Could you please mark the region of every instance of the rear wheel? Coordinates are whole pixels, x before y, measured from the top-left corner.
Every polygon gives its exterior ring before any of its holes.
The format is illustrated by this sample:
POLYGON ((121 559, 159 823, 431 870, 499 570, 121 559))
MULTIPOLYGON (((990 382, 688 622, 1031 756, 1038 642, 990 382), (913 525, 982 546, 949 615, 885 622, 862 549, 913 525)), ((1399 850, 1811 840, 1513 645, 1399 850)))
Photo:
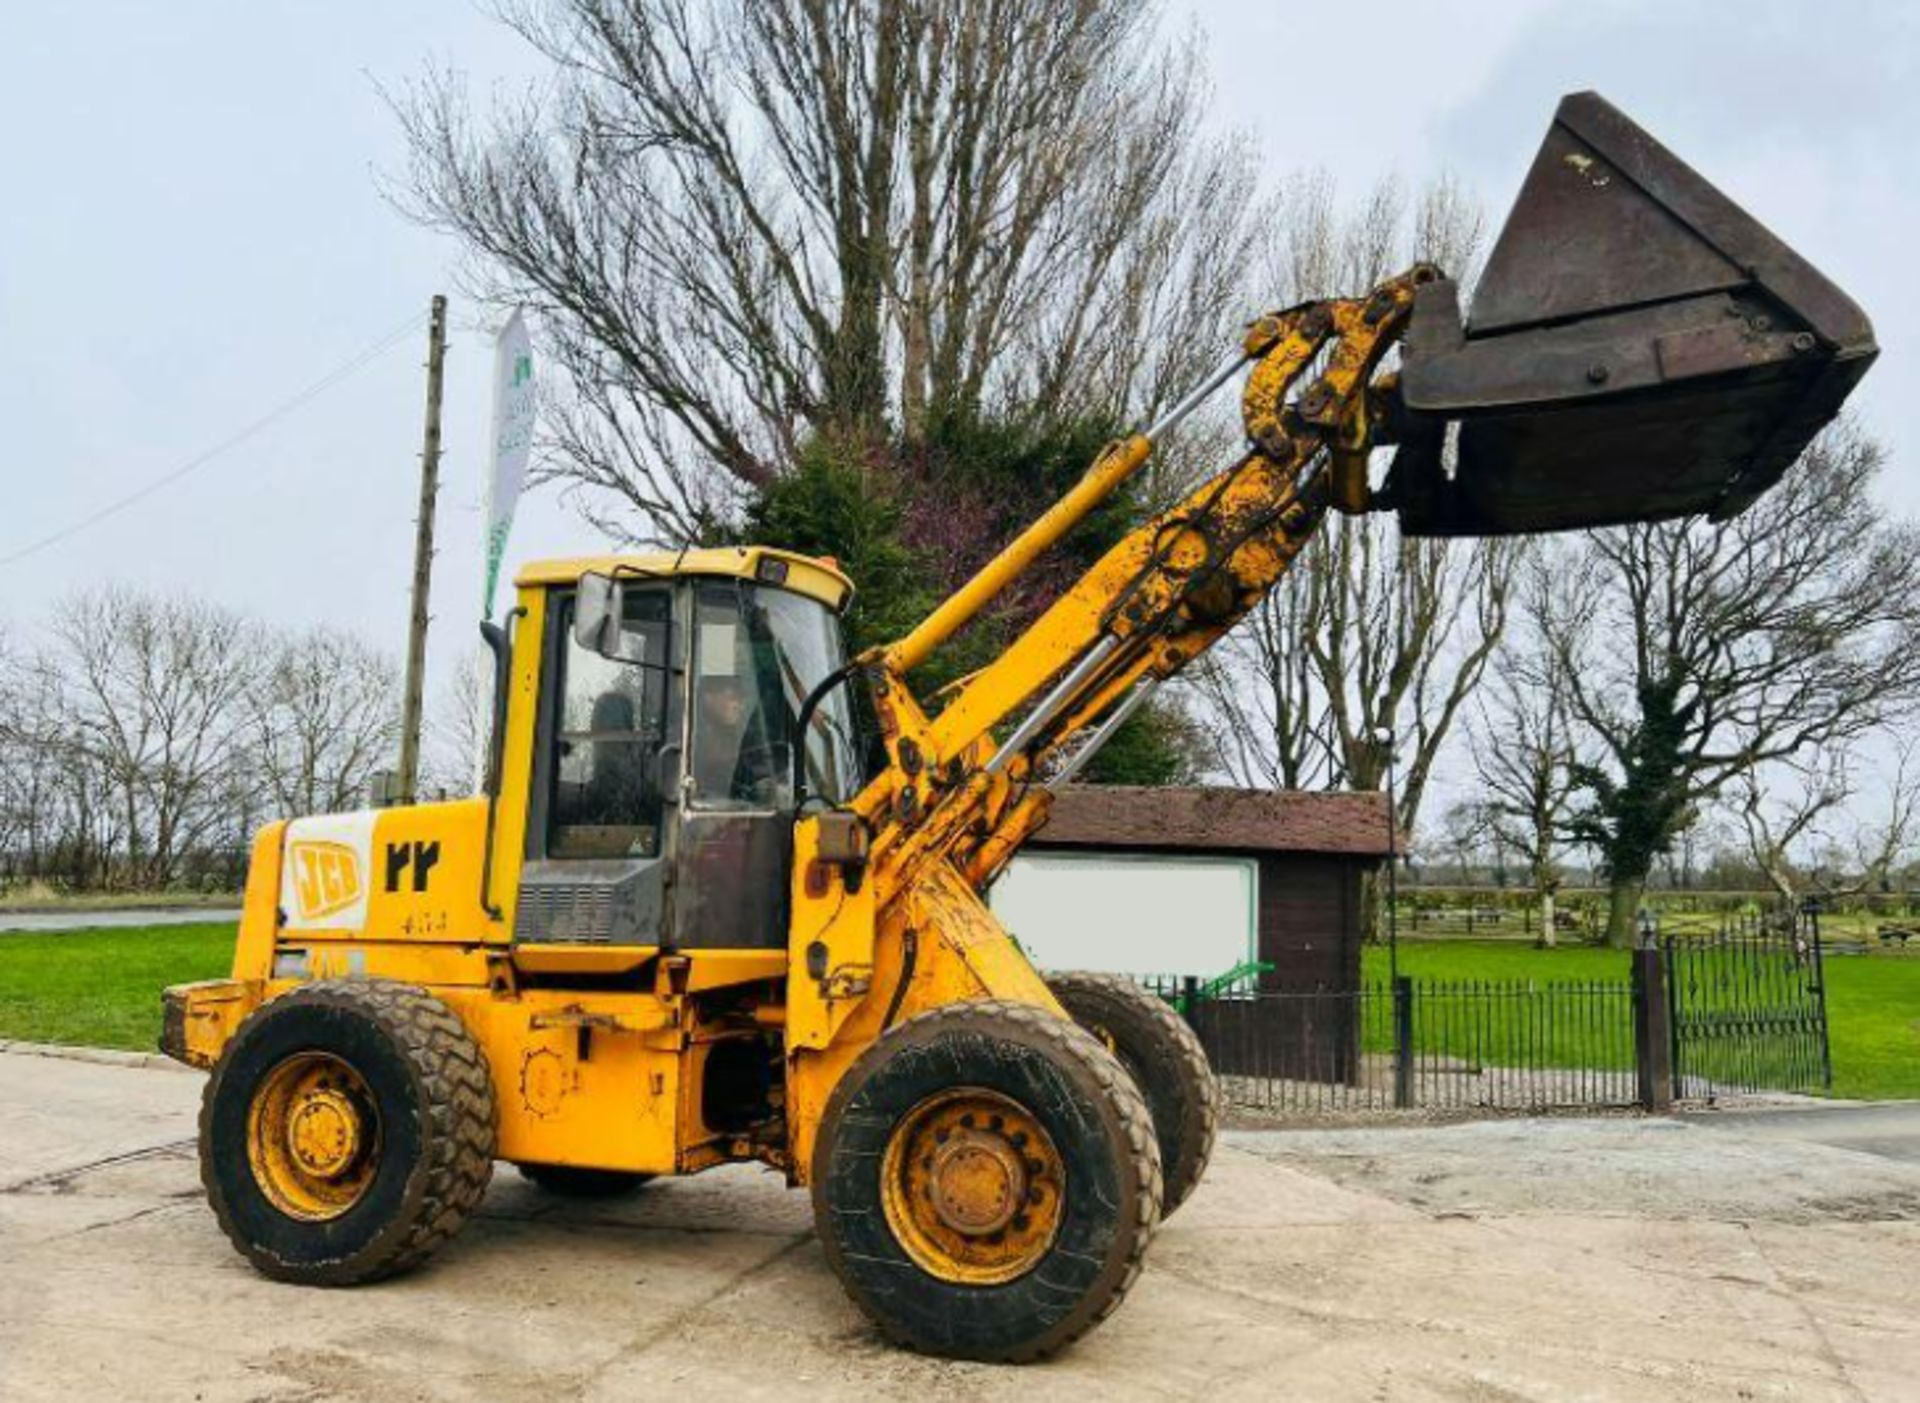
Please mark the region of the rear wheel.
POLYGON ((917 1349, 962 1358, 1021 1362, 1053 1353, 1107 1317, 1131 1287, 1159 1216, 1160 1173, 1151 1117, 1123 1067, 1092 1036, 1043 1008, 995 1000, 949 1005, 911 1019, 877 1040, 839 1081, 822 1117, 811 1170, 818 1230, 829 1261, 854 1299, 891 1339, 917 1349))
POLYGON ((535 1163, 521 1163, 515 1166, 521 1175, 543 1191, 561 1197, 596 1199, 619 1197, 633 1192, 650 1181, 654 1176, 643 1173, 535 1163))
POLYGON ((480 1202, 491 1174, 496 1122, 491 1082, 483 1053, 454 1013, 422 989, 384 981, 348 980, 313 983, 263 1005, 246 1020, 217 1063, 204 1093, 200 1125, 201 1176, 216 1217, 233 1244, 262 1272, 278 1279, 318 1285, 348 1285, 392 1275, 420 1262, 454 1234, 480 1202))
POLYGON ((1216 1137, 1219 1101, 1218 1086, 1198 1037, 1171 1005, 1125 977, 1099 973, 1069 972, 1047 976, 1048 987, 1075 1022, 1109 1047, 1134 1079, 1151 1112, 1160 1151, 1164 1183, 1162 1218, 1168 1217, 1187 1199, 1208 1166, 1216 1137))

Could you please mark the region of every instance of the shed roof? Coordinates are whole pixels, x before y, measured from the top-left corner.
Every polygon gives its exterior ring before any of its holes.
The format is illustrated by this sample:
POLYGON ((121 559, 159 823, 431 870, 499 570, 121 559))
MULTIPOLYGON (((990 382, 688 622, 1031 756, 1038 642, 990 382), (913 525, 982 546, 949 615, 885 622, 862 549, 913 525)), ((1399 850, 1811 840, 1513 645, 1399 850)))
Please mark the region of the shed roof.
POLYGON ((1207 787, 1164 787, 1068 785, 1055 796, 1049 821, 1030 841, 1035 847, 1330 854, 1382 859, 1391 853, 1386 796, 1376 792, 1300 792, 1207 787))

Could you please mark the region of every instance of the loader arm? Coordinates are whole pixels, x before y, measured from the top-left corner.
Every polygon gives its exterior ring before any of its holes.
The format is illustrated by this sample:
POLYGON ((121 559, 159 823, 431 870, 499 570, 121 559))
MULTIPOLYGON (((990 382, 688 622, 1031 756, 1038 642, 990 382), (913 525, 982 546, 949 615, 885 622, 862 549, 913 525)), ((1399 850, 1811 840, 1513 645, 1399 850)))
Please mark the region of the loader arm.
POLYGON ((1279 583, 1328 510, 1366 511, 1368 451, 1379 441, 1383 399, 1375 375, 1407 325, 1416 289, 1440 277, 1425 264, 1381 283, 1364 297, 1307 303, 1259 318, 1248 330, 1241 350, 1172 415, 1107 449, 1077 486, 912 633, 859 659, 873 695, 891 765, 854 802, 873 834, 872 858, 883 903, 930 861, 952 860, 978 892, 1045 819, 1052 793, 1149 695, 1223 636, 1279 583), (1146 462, 1159 435, 1232 372, 1250 363, 1242 407, 1249 448, 1241 458, 1125 537, 993 661, 954 689, 939 714, 929 718, 909 688, 907 676, 1034 560, 1146 462), (1043 779, 1043 770, 1091 726, 1077 753, 1043 779), (1319 363, 1321 373, 1293 402, 1288 399, 1304 373, 1319 363), (1013 726, 996 744, 995 728, 1013 726))

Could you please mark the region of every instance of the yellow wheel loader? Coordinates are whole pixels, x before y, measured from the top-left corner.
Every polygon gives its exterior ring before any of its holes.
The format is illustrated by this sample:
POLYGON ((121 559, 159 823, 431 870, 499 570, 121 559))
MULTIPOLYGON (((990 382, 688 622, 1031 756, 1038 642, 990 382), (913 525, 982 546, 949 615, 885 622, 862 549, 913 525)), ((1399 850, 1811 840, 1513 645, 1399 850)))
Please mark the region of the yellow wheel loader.
POLYGON ((1873 358, 1871 327, 1839 291, 1609 105, 1580 94, 1564 101, 1462 323, 1454 284, 1421 266, 1353 298, 1314 302, 1259 317, 1231 358, 1161 421, 1108 448, 1071 490, 907 637, 846 661, 837 622, 853 587, 832 562, 761 547, 555 561, 522 569, 511 615, 482 627, 498 661, 493 747, 482 797, 273 823, 255 841, 231 978, 166 990, 164 1050, 210 1072, 201 1124, 202 1178, 220 1225, 261 1272, 292 1282, 345 1286, 405 1271, 459 1229, 503 1159, 552 1193, 601 1195, 727 1163, 760 1162, 810 1190, 827 1261, 888 1337, 941 1355, 1025 1361, 1058 1349, 1113 1312, 1136 1277, 1157 1226, 1196 1186, 1213 1143, 1218 1097, 1199 1043, 1173 1012, 1122 980, 1036 972, 991 915, 982 894, 1047 815, 1051 795, 1150 694, 1242 619, 1277 583, 1328 511, 1394 510, 1410 533, 1516 533, 1741 509, 1787 468, 1873 358), (1244 366, 1245 454, 1118 544, 996 659, 928 705, 911 688, 913 670, 1147 460, 1156 438, 1244 366), (884 762, 870 773, 855 716, 870 714, 884 762), (1382 488, 1369 486, 1369 454, 1397 445, 1382 488))

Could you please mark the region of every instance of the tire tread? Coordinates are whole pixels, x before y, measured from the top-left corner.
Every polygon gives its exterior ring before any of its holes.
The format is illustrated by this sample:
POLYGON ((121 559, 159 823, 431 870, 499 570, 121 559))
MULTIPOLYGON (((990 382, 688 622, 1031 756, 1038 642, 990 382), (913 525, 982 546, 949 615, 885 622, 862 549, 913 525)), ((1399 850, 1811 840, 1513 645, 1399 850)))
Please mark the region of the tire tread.
MULTIPOLYGON (((343 1008, 373 1021, 398 1048, 419 1079, 425 1094, 422 1105, 425 1187, 406 1227, 375 1259, 346 1272, 315 1273, 328 1284, 356 1284, 384 1279, 416 1267, 458 1232, 483 1199, 492 1175, 497 1120, 492 1080, 484 1052, 453 1010, 423 987, 386 980, 349 978, 312 982, 264 1004, 250 1015, 228 1047, 231 1051, 258 1021, 273 1017, 296 1002, 343 1008)), ((211 1141, 214 1106, 227 1059, 223 1058, 206 1085, 200 1116, 201 1178, 223 1232, 250 1261, 278 1276, 286 1270, 266 1255, 238 1228, 215 1181, 211 1141)))
MULTIPOLYGON (((1113 1108, 1123 1131, 1136 1185, 1134 1206, 1135 1224, 1127 1257, 1118 1276, 1107 1285, 1105 1296, 1066 1330, 991 1356, 999 1362, 1026 1363, 1049 1357, 1076 1341, 1111 1316, 1137 1281, 1160 1218, 1162 1182, 1158 1139, 1148 1107, 1132 1078, 1111 1051, 1089 1032, 1046 1008, 1013 1000, 980 999, 943 1005, 915 1016, 883 1034, 843 1073, 823 1115, 821 1149, 831 1152, 827 1139, 842 1109, 869 1073, 890 1057, 904 1036, 936 1034, 944 1029, 990 1033, 1012 1027, 1043 1039, 1063 1060, 1076 1064, 1094 1081, 1113 1108)), ((896 1323, 882 1318, 876 1322, 893 1343, 928 1353, 927 1343, 896 1323)), ((844 1280, 845 1271, 837 1253, 829 1249, 829 1259, 844 1280)), ((816 1166, 814 1183, 824 1181, 816 1166)))
POLYGON ((1218 1082, 1196 1033, 1171 1005, 1125 976, 1096 972, 1073 971, 1047 974, 1047 986, 1071 1011, 1075 1002, 1085 1007, 1087 1002, 1125 1005, 1147 1018, 1160 1033, 1162 1050, 1176 1062, 1171 1071, 1184 1092, 1176 1138, 1184 1151, 1170 1162, 1162 1143, 1162 1168, 1165 1179, 1161 1218, 1164 1222, 1187 1199, 1204 1174, 1216 1144, 1221 1106, 1218 1082))

